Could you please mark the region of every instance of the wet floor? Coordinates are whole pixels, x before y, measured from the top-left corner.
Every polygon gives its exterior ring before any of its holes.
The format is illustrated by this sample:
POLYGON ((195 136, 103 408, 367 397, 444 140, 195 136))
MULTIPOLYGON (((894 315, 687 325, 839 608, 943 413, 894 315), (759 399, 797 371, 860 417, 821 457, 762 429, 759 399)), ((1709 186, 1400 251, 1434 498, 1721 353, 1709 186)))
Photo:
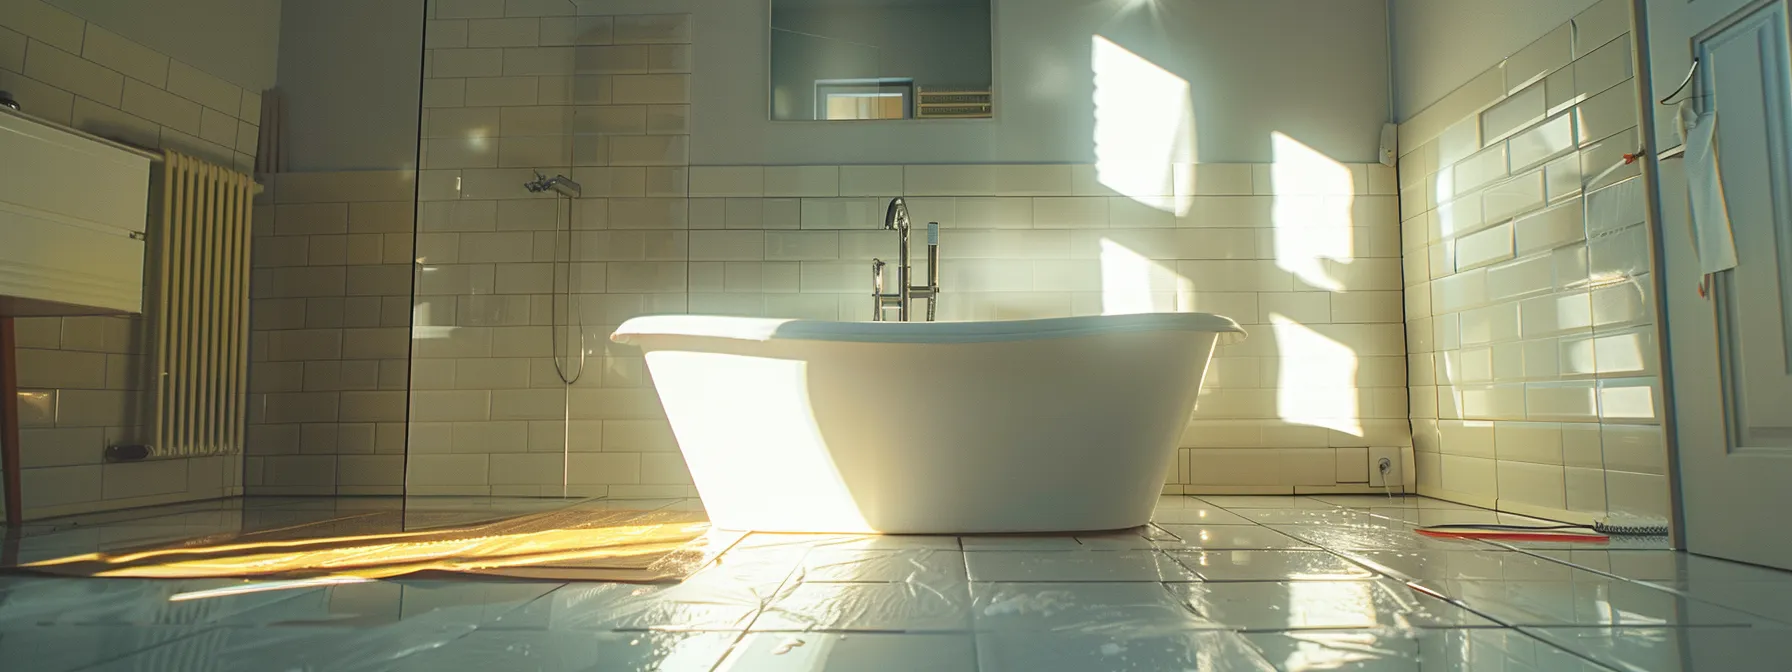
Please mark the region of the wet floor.
MULTIPOLYGON (((1163 497, 1149 529, 1078 537, 889 537, 750 535, 680 585, 402 580, 337 584, 0 577, 0 670, 72 670, 480 670, 871 671, 1320 670, 1631 671, 1792 669, 1792 574, 1668 551, 1664 539, 1621 540, 1609 545, 1438 540, 1411 533, 1414 525, 1471 522, 1542 522, 1433 500, 1376 496, 1234 497, 1163 497)), ((20 562, 312 522, 372 510, 402 509, 410 529, 449 525, 569 505, 557 500, 484 498, 336 499, 257 498, 128 511, 32 524, 4 550, 20 562)), ((686 501, 581 503, 622 508, 699 507, 686 501)))

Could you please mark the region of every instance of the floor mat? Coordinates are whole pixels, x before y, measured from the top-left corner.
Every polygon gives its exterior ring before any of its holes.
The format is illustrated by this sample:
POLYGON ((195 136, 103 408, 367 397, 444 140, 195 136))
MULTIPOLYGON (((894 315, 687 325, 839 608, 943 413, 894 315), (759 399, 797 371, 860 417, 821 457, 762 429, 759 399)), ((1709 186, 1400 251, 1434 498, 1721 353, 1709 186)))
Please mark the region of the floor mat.
POLYGON ((455 526, 416 529, 416 515, 408 520, 404 511, 376 511, 270 530, 195 538, 180 543, 76 556, 20 565, 9 570, 79 577, 312 579, 320 578, 379 579, 422 574, 436 574, 568 581, 665 582, 680 580, 710 562, 741 535, 711 530, 704 513, 678 510, 609 510, 577 507, 455 526))

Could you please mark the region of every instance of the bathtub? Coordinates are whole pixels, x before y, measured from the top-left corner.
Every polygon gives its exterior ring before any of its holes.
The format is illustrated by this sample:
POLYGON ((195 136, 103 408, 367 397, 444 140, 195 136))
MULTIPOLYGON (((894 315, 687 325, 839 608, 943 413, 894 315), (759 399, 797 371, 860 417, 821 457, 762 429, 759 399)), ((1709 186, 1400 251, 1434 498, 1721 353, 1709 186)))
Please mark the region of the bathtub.
POLYGON ((613 334, 612 341, 639 347, 710 519, 722 529, 774 532, 938 534, 1110 530, 1145 525, 1161 491, 1217 341, 1242 338, 1243 330, 1227 317, 1191 313, 1122 315, 995 322, 933 323, 814 322, 703 316, 660 316, 631 319, 613 334))

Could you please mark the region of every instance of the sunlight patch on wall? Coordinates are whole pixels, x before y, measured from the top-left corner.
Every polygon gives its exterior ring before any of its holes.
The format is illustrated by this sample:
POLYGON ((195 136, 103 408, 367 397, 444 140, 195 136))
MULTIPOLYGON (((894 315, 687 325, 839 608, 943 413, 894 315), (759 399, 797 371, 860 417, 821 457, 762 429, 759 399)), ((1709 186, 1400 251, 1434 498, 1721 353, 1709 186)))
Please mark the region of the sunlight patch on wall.
POLYGON ((1098 35, 1092 38, 1092 67, 1094 75, 1095 128, 1094 133, 1097 179, 1106 187, 1146 205, 1182 216, 1191 206, 1186 195, 1193 193, 1192 172, 1184 171, 1179 179, 1174 164, 1195 162, 1195 127, 1189 82, 1142 57, 1098 35), (1178 179, 1187 180, 1190 184, 1177 184, 1178 179))
POLYGON ((1105 238, 1100 241, 1101 246, 1100 259, 1103 315, 1132 314, 1175 311, 1178 297, 1192 295, 1195 287, 1191 281, 1160 264, 1114 241, 1105 238))
POLYGON ((1357 383, 1358 357, 1351 348, 1279 313, 1270 313, 1270 318, 1274 331, 1280 359, 1277 401, 1279 418, 1291 423, 1326 428, 1360 437, 1364 435, 1360 419, 1357 383))
POLYGON ((1343 284, 1327 269, 1327 260, 1347 264, 1353 261, 1352 207, 1354 202, 1353 178, 1346 166, 1277 131, 1272 137, 1274 163, 1271 169, 1275 196, 1273 215, 1276 264, 1312 287, 1335 292, 1343 292, 1343 284))

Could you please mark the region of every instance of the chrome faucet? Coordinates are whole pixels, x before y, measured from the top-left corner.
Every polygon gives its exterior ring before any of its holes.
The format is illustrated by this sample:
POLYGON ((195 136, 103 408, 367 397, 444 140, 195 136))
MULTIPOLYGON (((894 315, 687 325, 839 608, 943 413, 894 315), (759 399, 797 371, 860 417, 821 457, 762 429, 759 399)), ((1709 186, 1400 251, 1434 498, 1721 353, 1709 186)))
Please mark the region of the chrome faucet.
POLYGON ((928 223, 928 285, 910 285, 910 215, 904 199, 898 197, 891 200, 886 212, 884 229, 898 231, 900 244, 897 271, 897 292, 884 293, 884 267, 888 264, 880 259, 873 259, 874 312, 872 321, 884 321, 886 309, 897 308, 899 321, 909 321, 910 302, 914 299, 925 299, 927 303, 926 320, 931 322, 935 320, 936 303, 941 290, 939 280, 938 222, 928 223))

